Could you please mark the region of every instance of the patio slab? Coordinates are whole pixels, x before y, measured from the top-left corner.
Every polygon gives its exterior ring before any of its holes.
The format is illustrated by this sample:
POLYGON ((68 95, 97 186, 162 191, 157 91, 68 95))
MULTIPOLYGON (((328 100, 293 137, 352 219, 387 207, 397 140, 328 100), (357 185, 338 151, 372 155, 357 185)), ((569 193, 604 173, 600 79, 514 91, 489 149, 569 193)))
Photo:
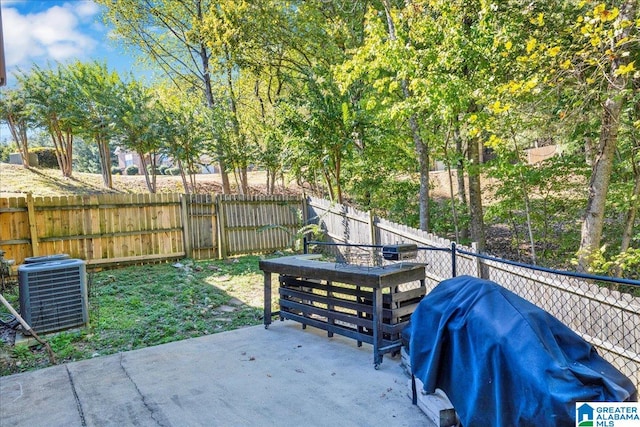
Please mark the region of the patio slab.
POLYGON ((399 360, 386 356, 378 371, 373 368, 372 346, 365 344, 359 348, 353 340, 338 336, 328 338, 325 332, 309 327, 303 331, 298 323, 277 321, 266 331, 262 325, 48 368, 0 378, 0 426, 28 427, 43 426, 252 426, 275 425, 338 426, 433 426, 420 408, 411 404, 406 378, 399 360))

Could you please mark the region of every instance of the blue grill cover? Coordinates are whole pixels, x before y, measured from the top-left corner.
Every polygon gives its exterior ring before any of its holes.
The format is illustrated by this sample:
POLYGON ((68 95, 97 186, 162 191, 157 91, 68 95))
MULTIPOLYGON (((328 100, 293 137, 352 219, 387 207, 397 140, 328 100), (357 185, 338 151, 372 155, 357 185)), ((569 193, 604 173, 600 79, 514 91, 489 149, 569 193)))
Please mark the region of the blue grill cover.
POLYGON ((602 358, 590 344, 548 313, 493 282, 465 276, 443 281, 423 299, 412 316, 408 327, 410 360, 414 375, 422 381, 426 392, 431 393, 437 388, 444 390, 457 411, 463 426, 552 426, 575 425, 575 401, 636 401, 638 392, 632 382, 602 358))

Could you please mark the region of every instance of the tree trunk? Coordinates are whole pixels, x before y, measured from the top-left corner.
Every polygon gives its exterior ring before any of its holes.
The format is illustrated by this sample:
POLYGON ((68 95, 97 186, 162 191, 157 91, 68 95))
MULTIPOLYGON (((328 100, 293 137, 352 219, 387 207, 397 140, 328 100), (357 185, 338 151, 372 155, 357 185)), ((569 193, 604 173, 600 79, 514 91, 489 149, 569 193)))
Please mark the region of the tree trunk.
POLYGON ((625 220, 625 227, 622 234, 620 251, 621 253, 625 252, 629 249, 632 237, 633 237, 634 226, 638 209, 640 205, 640 165, 634 164, 634 169, 635 183, 631 198, 632 201, 627 212, 625 220))
MULTIPOLYGON (((457 192, 458 201, 461 206, 461 212, 468 215, 468 208, 466 187, 465 178, 465 170, 464 161, 465 155, 463 147, 463 141, 458 130, 457 129, 454 133, 457 157, 458 159, 456 165, 456 177, 458 185, 458 194, 457 192)), ((460 229, 460 239, 467 239, 469 236, 469 228, 466 226, 460 229)))
POLYGON ((241 194, 245 195, 249 195, 250 191, 248 181, 248 174, 247 167, 243 167, 239 169, 240 184, 241 194))
POLYGON ((64 132, 64 143, 65 149, 64 153, 65 163, 65 172, 64 177, 71 177, 73 169, 72 170, 73 148, 73 136, 72 131, 68 130, 64 132))
MULTIPOLYGON (((211 76, 209 62, 209 51, 204 43, 200 43, 200 58, 202 66, 202 77, 204 82, 205 96, 207 102, 207 106, 211 109, 216 109, 216 104, 213 95, 213 91, 211 83, 211 76)), ((231 194, 231 189, 224 152, 223 148, 218 144, 216 144, 216 154, 220 171, 221 180, 222 182, 223 194, 231 194)), ((202 23, 203 19, 202 2, 198 0, 197 5, 197 13, 198 23, 202 23)))
POLYGON ((57 161, 59 168, 64 177, 64 169, 63 165, 64 161, 63 159, 62 144, 60 140, 61 136, 57 130, 50 127, 50 134, 53 143, 57 161))
POLYGON ((341 157, 339 152, 334 155, 335 175, 336 191, 337 203, 343 204, 344 200, 342 187, 341 182, 341 157))
POLYGON ((444 156, 446 160, 447 173, 448 177, 449 188, 449 192, 451 204, 451 209, 455 235, 455 241, 459 242, 460 238, 459 225, 457 210, 456 205, 456 201, 453 186, 453 181, 451 164, 451 160, 449 156, 448 150, 449 138, 447 137, 444 142, 444 156))
POLYGON ((578 256, 578 270, 584 272, 588 271, 594 252, 598 251, 600 246, 604 221, 605 205, 617 141, 618 125, 621 108, 621 101, 609 97, 604 104, 602 125, 600 139, 593 165, 589 187, 589 192, 586 210, 583 219, 581 231, 581 241, 578 256))
POLYGON ((249 192, 247 176, 247 159, 245 151, 245 144, 246 140, 243 132, 240 127, 240 122, 238 116, 237 106, 233 82, 232 69, 231 65, 229 65, 231 60, 229 52, 225 48, 226 62, 227 60, 226 73, 226 81, 229 93, 229 98, 228 100, 231 113, 231 125, 233 133, 235 137, 235 141, 238 146, 235 151, 241 158, 235 162, 237 171, 237 176, 239 176, 239 189, 242 194, 248 194, 249 192))
POLYGON ((67 178, 72 176, 72 158, 73 136, 70 130, 63 131, 60 127, 60 125, 55 116, 50 122, 50 131, 54 145, 58 162, 62 175, 67 178))
POLYGON ((537 263, 536 248, 531 217, 531 206, 529 194, 529 188, 522 169, 518 167, 520 165, 524 165, 525 161, 521 155, 521 151, 518 144, 515 129, 511 126, 511 133, 514 149, 514 154, 517 161, 517 167, 519 172, 520 184, 524 202, 527 227, 530 248, 531 262, 535 266, 537 263))
POLYGON ((193 161, 193 159, 192 158, 190 162, 189 160, 188 175, 190 188, 192 193, 196 193, 197 191, 196 173, 197 169, 196 165, 193 161))
POLYGON ((415 117, 413 114, 409 121, 412 132, 412 135, 418 157, 418 161, 420 178, 419 199, 419 216, 420 230, 429 231, 430 226, 429 221, 430 211, 429 176, 429 146, 420 135, 419 126, 415 117))
POLYGON ((13 114, 9 114, 7 118, 7 123, 10 130, 12 136, 16 142, 21 156, 23 167, 28 168, 31 166, 29 162, 28 141, 27 131, 27 127, 25 123, 21 120, 15 118, 13 114))
POLYGON ((109 147, 109 142, 103 137, 99 136, 96 138, 98 142, 100 160, 102 172, 103 182, 104 186, 110 189, 113 189, 113 183, 111 171, 112 164, 111 161, 111 155, 109 147))
POLYGON ((190 187, 188 183, 182 161, 179 159, 177 159, 177 163, 178 167, 180 170, 181 181, 182 181, 185 194, 191 194, 190 187))
POLYGON ((272 174, 271 173, 271 169, 269 168, 267 168, 266 173, 266 185, 268 194, 273 194, 271 187, 272 187, 271 178, 272 174))
POLYGON ((323 168, 322 173, 323 176, 325 180, 329 195, 329 199, 333 202, 337 202, 336 199, 335 190, 332 184, 332 181, 330 172, 325 168, 323 168))
POLYGON ((468 145, 469 158, 471 165, 468 170, 469 203, 470 215, 470 225, 471 239, 477 243, 478 252, 484 252, 486 248, 486 242, 483 217, 483 210, 481 193, 480 170, 480 163, 479 144, 476 139, 471 139, 468 145))
MULTIPOLYGON (((430 208, 429 203, 429 145, 422 139, 416 113, 412 113, 409 119, 409 124, 414 145, 417 152, 420 177, 419 202, 419 215, 420 229, 424 231, 429 231, 429 212, 430 208)), ((397 41, 395 26, 391 12, 391 6, 389 0, 383 0, 383 4, 385 11, 389 36, 390 41, 397 41)), ((401 79, 401 84, 404 100, 410 99, 411 95, 409 88, 409 82, 405 79, 401 79)))
MULTIPOLYGON (((623 57, 613 60, 610 72, 607 76, 608 81, 607 98, 603 104, 602 121, 598 145, 595 153, 589 187, 588 201, 582 223, 580 247, 578 253, 578 270, 584 272, 588 271, 594 254, 600 248, 604 222, 605 206, 617 142, 619 123, 622 107, 625 101, 624 91, 628 83, 627 75, 615 73, 621 66, 629 64, 629 57, 623 57)), ((635 15, 636 1, 628 0, 621 10, 618 19, 632 22, 635 15)), ((627 37, 632 26, 627 26, 615 39, 620 40, 627 37)))
MULTIPOLYGON (((146 157, 144 153, 138 152, 139 157, 141 162, 141 165, 145 179, 147 187, 150 193, 154 194, 156 191, 155 170, 152 170, 151 173, 153 174, 151 178, 149 175, 150 174, 149 169, 149 163, 147 163, 146 157)), ((151 161, 151 169, 155 169, 155 161, 151 161)))
MULTIPOLYGON (((621 239, 620 253, 624 253, 629 249, 633 235, 635 222, 638 210, 640 207, 640 139, 633 136, 633 148, 631 161, 634 178, 634 187, 630 198, 631 202, 625 217, 625 225, 621 239)), ((637 120, 640 116, 640 101, 635 106, 635 119, 637 120)), ((636 91, 640 88, 634 87, 636 91)))

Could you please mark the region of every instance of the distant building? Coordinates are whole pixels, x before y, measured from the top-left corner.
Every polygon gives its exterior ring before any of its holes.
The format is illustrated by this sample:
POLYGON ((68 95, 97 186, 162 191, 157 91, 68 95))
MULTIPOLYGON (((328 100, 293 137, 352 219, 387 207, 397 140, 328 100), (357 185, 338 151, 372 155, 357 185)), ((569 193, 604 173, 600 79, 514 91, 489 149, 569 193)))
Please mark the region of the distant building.
MULTIPOLYGON (((117 157, 118 161, 118 168, 124 172, 128 166, 134 165, 138 167, 141 174, 142 172, 142 163, 139 154, 120 147, 119 147, 115 149, 114 153, 117 157)), ((205 174, 218 173, 218 168, 213 158, 205 154, 201 155, 197 164, 198 167, 197 172, 205 174)), ((177 166, 170 157, 163 155, 156 155, 156 163, 158 167, 163 166, 172 167, 177 166)))
MULTIPOLYGON (((117 147, 113 153, 117 156, 118 162, 118 168, 125 173, 126 168, 130 166, 135 165, 141 173, 143 168, 141 160, 139 154, 120 147, 117 147)), ((156 155, 156 165, 159 166, 163 165, 172 166, 172 164, 165 156, 161 155, 156 155)))

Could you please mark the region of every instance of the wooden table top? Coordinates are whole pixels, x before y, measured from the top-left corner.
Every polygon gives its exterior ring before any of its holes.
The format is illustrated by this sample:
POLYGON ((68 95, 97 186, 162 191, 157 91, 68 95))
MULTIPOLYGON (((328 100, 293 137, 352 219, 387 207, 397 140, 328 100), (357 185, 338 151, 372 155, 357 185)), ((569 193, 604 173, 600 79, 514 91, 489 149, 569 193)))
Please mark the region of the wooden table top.
POLYGON ((317 254, 308 254, 261 260, 258 267, 265 273, 274 273, 301 278, 325 280, 374 288, 384 288, 423 279, 425 278, 425 265, 405 262, 376 267, 345 264, 318 260, 322 256, 317 254))

